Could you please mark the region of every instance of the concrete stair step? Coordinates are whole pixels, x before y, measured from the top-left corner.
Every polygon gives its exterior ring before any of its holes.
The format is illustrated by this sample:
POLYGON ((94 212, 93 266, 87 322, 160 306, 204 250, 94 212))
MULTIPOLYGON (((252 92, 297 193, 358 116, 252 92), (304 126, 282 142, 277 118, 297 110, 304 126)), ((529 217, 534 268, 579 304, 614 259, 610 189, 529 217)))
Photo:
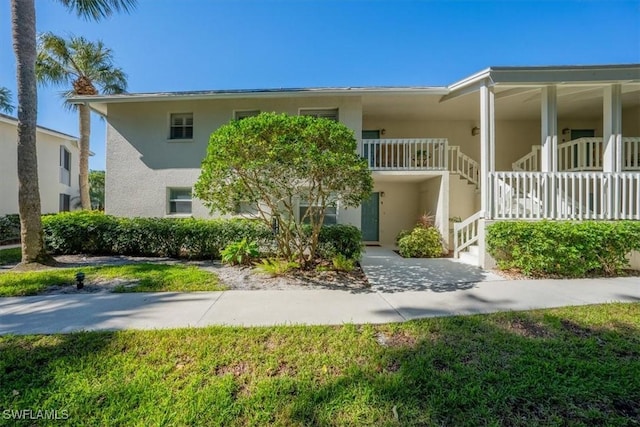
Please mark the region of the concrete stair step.
POLYGON ((479 266, 479 255, 472 252, 467 251, 459 252, 459 256, 458 261, 462 263, 469 264, 467 265, 479 266))
POLYGON ((480 250, 478 245, 471 245, 467 248, 467 252, 479 258, 480 250))

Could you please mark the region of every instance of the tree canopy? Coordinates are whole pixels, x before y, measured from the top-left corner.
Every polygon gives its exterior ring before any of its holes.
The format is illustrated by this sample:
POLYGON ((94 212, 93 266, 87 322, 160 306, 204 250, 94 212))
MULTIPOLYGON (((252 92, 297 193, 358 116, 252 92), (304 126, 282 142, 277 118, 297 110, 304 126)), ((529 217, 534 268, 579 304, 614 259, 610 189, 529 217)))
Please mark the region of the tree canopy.
POLYGON ((356 207, 370 194, 372 187, 371 173, 366 162, 356 152, 357 147, 353 132, 343 124, 327 119, 271 113, 263 113, 257 116, 231 122, 215 131, 211 136, 206 157, 203 161, 201 174, 195 186, 195 193, 211 210, 223 213, 236 213, 239 205, 244 202, 253 205, 264 222, 271 224, 274 217, 278 218, 280 225, 276 238, 280 255, 289 259, 297 259, 303 265, 314 259, 319 235, 327 207, 334 206, 341 208, 356 207), (299 210, 301 203, 309 208, 299 210))

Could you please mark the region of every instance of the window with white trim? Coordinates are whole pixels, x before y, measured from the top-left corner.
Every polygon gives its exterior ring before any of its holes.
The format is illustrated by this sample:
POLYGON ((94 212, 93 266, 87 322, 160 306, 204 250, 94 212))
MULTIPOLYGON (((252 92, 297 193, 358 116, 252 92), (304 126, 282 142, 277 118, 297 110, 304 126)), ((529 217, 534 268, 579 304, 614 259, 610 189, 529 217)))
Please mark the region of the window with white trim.
POLYGON ((168 214, 192 214, 192 188, 168 188, 168 214))
POLYGON ((61 193, 60 195, 59 193, 59 212, 66 212, 70 211, 70 199, 71 201, 70 195, 61 193))
POLYGON ((71 153, 65 148, 67 147, 60 145, 60 183, 70 186, 71 184, 71 153))
POLYGON ((234 119, 237 120, 241 120, 250 117, 258 116, 261 112, 260 110, 244 110, 240 111, 235 111, 234 114, 234 119))
POLYGON ((337 122, 339 117, 339 109, 336 108, 332 109, 300 109, 300 116, 311 116, 317 118, 324 118, 335 121, 337 122))
POLYGON ((171 114, 170 119, 170 134, 169 139, 174 140, 189 140, 193 138, 193 113, 181 113, 179 114, 171 114))
MULTIPOLYGON (((301 199, 299 205, 299 219, 306 223, 310 223, 312 215, 317 217, 320 213, 320 206, 310 204, 307 200, 301 199)), ((326 225, 336 224, 338 216, 338 210, 337 201, 334 201, 333 203, 325 207, 324 214, 323 224, 326 225)))

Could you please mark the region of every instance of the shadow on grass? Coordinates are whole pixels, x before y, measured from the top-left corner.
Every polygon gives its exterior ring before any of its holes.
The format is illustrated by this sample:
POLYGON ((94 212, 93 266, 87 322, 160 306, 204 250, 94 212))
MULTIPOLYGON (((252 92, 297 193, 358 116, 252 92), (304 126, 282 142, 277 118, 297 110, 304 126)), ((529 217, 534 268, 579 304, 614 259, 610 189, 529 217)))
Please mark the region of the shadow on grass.
POLYGON ((349 424, 354 413, 362 417, 355 424, 369 425, 395 423, 399 425, 545 425, 570 424, 599 425, 634 425, 640 422, 640 330, 638 326, 614 321, 604 327, 590 327, 573 320, 550 314, 542 316, 519 313, 491 316, 489 322, 486 316, 461 317, 442 321, 432 320, 427 323, 436 326, 427 337, 408 340, 399 332, 388 334, 376 355, 374 364, 356 366, 347 373, 318 387, 293 392, 293 420, 306 425, 332 425, 349 424))
POLYGON ((0 390, 0 406, 34 408, 67 402, 74 409, 75 423, 81 425, 83 420, 106 421, 100 413, 119 414, 119 423, 149 425, 458 425, 632 425, 640 421, 640 328, 637 304, 617 304, 592 307, 421 320, 400 324, 373 326, 258 328, 217 328, 164 332, 90 333, 52 337, 0 338, 0 358, 3 375, 0 390), (98 371, 108 369, 112 381, 99 389, 100 376, 91 377, 91 369, 99 354, 108 352, 112 367, 95 366, 98 371), (131 370, 150 370, 142 382, 134 383, 120 365, 127 361, 131 370), (64 388, 75 381, 73 390, 64 388))

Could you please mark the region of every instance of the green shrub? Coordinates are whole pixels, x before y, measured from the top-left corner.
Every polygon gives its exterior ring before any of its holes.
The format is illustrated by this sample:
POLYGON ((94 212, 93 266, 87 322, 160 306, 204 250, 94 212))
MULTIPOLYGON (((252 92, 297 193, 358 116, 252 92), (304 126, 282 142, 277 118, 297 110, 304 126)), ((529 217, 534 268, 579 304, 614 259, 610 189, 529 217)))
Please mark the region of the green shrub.
POLYGON ((629 265, 627 257, 630 252, 640 250, 640 221, 618 221, 614 222, 596 221, 571 222, 565 221, 538 221, 534 222, 514 221, 505 221, 492 224, 487 229, 487 250, 496 260, 500 269, 517 269, 528 275, 534 276, 553 275, 567 277, 583 277, 593 274, 616 274, 629 265))
POLYGON ((228 244, 221 252, 223 262, 233 265, 241 264, 248 265, 259 256, 259 248, 257 243, 243 238, 241 241, 228 244))
MULTIPOLYGON (((77 211, 43 216, 43 228, 47 249, 54 254, 119 254, 137 256, 154 256, 185 257, 195 259, 220 259, 222 250, 230 244, 245 239, 256 242, 262 255, 268 255, 274 252, 275 241, 270 227, 257 220, 247 219, 204 219, 182 218, 121 218, 94 211, 77 211)), ((361 232, 355 226, 338 224, 322 227, 319 237, 318 255, 330 261, 336 254, 342 254, 351 259, 359 259, 362 253, 361 232)))
POLYGON ((355 267, 355 260, 348 258, 342 254, 339 254, 333 257, 332 262, 334 270, 340 271, 351 272, 355 267))
POLYGON ((402 238, 411 234, 411 230, 401 230, 396 237, 395 241, 396 245, 397 245, 402 238))
POLYGON ((272 238, 270 229, 258 221, 241 219, 223 220, 182 219, 164 218, 119 218, 98 212, 78 211, 74 212, 43 216, 43 227, 47 249, 54 254, 118 254, 138 256, 155 256, 186 257, 199 259, 208 258, 220 258, 222 249, 231 243, 246 238, 268 249, 272 238))
POLYGON ((337 255, 341 254, 350 259, 356 260, 360 259, 363 250, 362 235, 361 231, 356 227, 352 225, 340 224, 323 226, 320 232, 318 242, 318 255, 322 258, 330 260, 337 255))
POLYGON ((42 220, 45 243, 49 251, 55 254, 75 254, 79 253, 90 254, 114 254, 114 245, 119 234, 118 219, 95 211, 77 211, 43 216, 42 220))
POLYGON ((407 235, 401 238, 398 243, 400 255, 404 257, 425 257, 429 258, 434 257, 439 257, 443 255, 442 239, 438 229, 431 227, 427 228, 421 227, 416 227, 407 235))
POLYGON ((298 263, 290 261, 274 258, 267 258, 256 264, 256 269, 261 272, 273 276, 280 276, 285 274, 291 270, 299 268, 300 266, 298 263))
POLYGON ((20 240, 20 220, 19 215, 15 214, 10 214, 0 218, 0 244, 15 242, 20 240))

